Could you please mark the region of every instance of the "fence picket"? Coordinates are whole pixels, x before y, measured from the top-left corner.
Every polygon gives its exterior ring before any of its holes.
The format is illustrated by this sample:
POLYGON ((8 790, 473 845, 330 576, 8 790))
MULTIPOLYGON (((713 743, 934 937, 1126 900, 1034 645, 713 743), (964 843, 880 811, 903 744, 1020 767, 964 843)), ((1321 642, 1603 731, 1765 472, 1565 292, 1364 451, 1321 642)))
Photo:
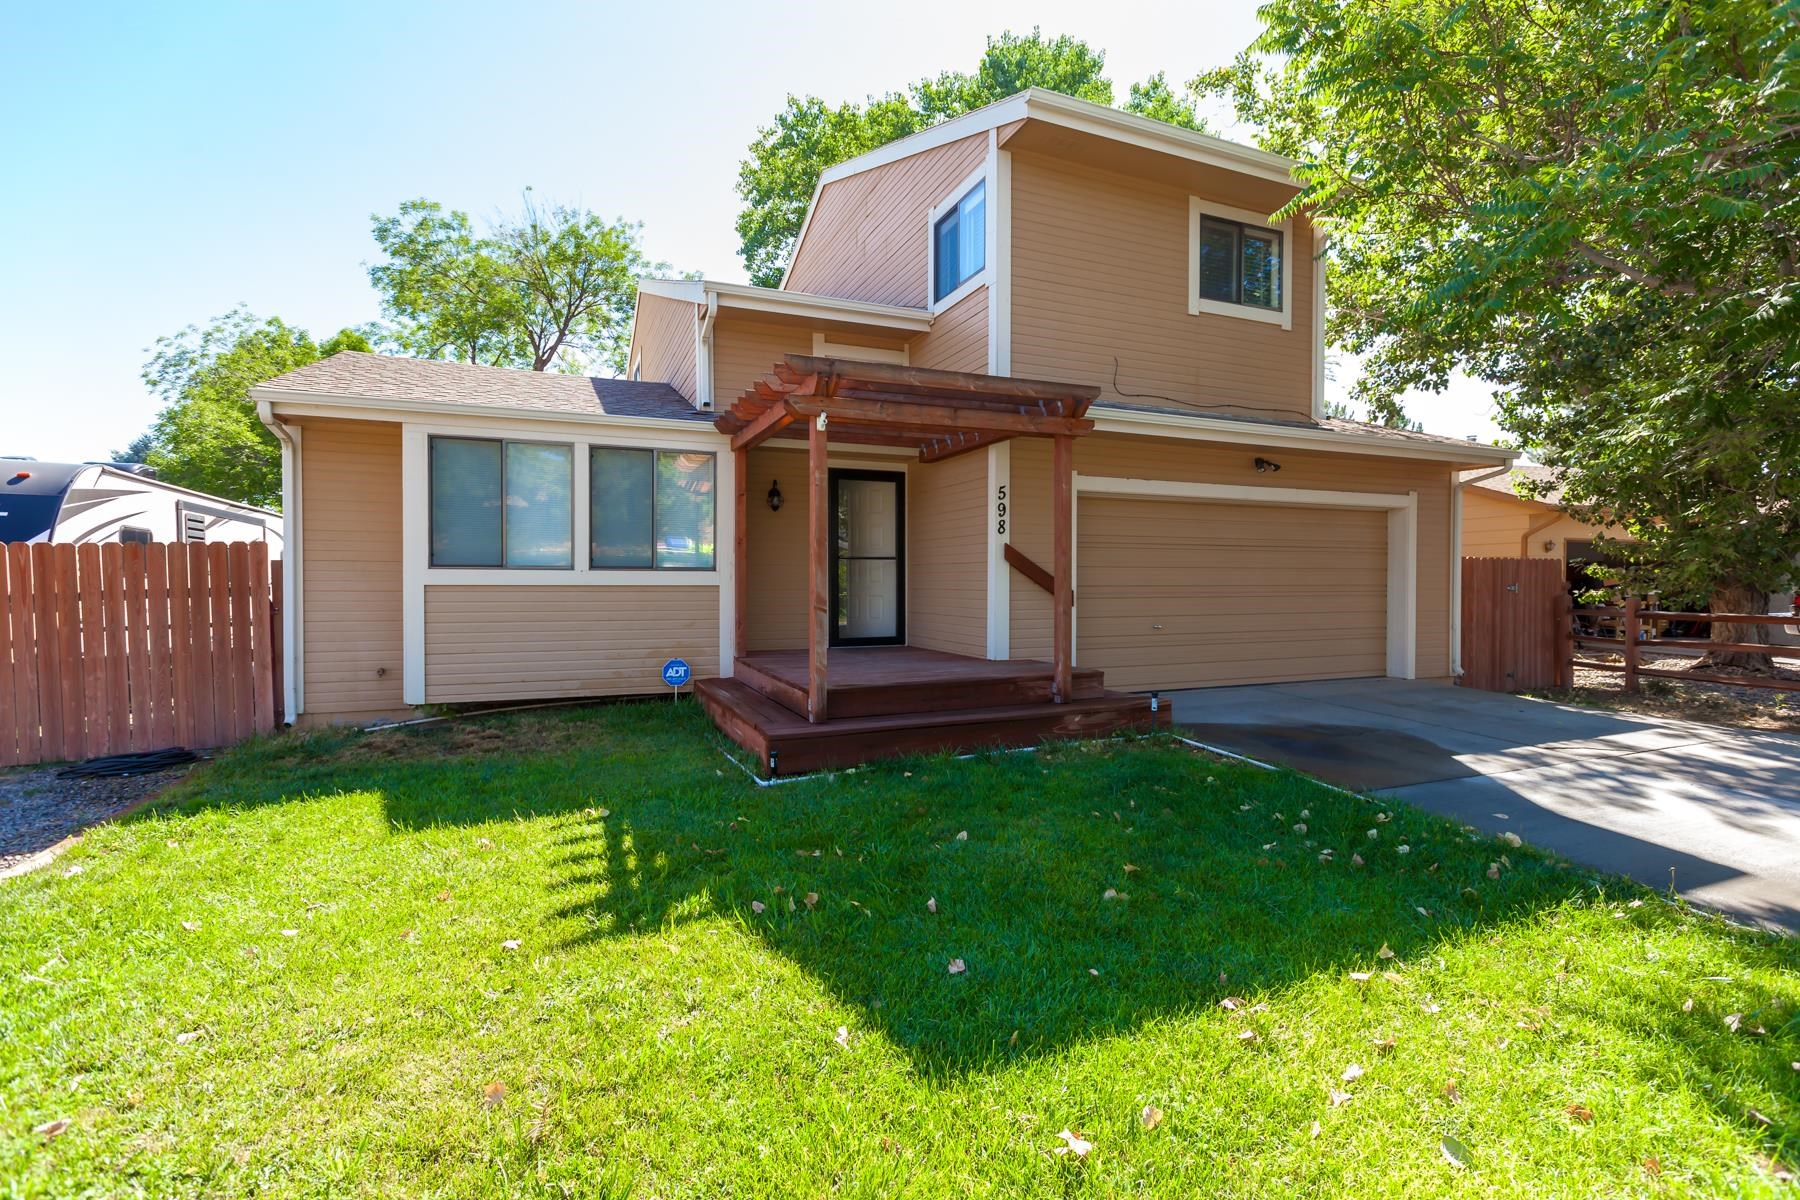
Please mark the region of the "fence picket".
POLYGON ((254 647, 251 630, 251 606, 249 596, 249 543, 238 542, 227 545, 232 647, 230 656, 233 700, 230 741, 235 742, 249 736, 256 730, 255 713, 255 696, 252 688, 254 647))
POLYGON ((224 543, 210 543, 204 548, 208 551, 212 626, 214 730, 209 746, 223 746, 233 741, 235 729, 234 673, 231 661, 230 571, 228 549, 224 543))
POLYGON ((122 546, 128 665, 129 706, 127 717, 130 723, 129 747, 135 751, 155 749, 151 731, 155 705, 151 688, 146 595, 148 580, 144 544, 133 543, 122 546))
MULTIPOLYGON (((22 607, 15 602, 12 576, 5 546, 0 545, 0 700, 6 703, 8 708, 16 708, 15 696, 16 690, 12 627, 14 611, 22 607)), ((0 766, 9 766, 24 760, 17 744, 23 732, 23 721, 16 720, 9 722, 0 721, 0 766)))
POLYGON ((273 675, 270 648, 272 633, 271 618, 268 547, 266 542, 249 543, 247 564, 249 625, 251 640, 251 690, 254 700, 253 731, 265 734, 275 729, 273 675))
POLYGON ((168 748, 176 744, 171 667, 171 636, 169 615, 168 564, 167 545, 153 542, 145 546, 145 632, 147 685, 145 699, 148 708, 147 721, 150 747, 154 749, 168 748))
MULTIPOLYGON (((89 755, 109 754, 112 747, 129 748, 129 703, 126 610, 123 583, 123 545, 112 543, 95 547, 99 553, 99 570, 93 582, 101 591, 100 615, 105 627, 89 626, 84 612, 84 656, 96 640, 102 648, 103 660, 103 706, 99 713, 89 710, 89 755), (90 641, 90 634, 99 635, 90 641)), ((84 595, 89 581, 84 576, 84 595)), ((89 564, 85 561, 82 565, 85 572, 89 564)))
POLYGON ((0 545, 0 557, 8 574, 14 653, 13 690, 12 696, 15 732, 16 762, 27 763, 41 761, 43 750, 43 733, 40 702, 38 692, 39 658, 36 624, 37 601, 33 579, 30 546, 21 544, 0 545))
POLYGON ((175 743, 188 748, 196 745, 196 731, 192 634, 192 585, 187 547, 179 543, 168 546, 171 694, 175 743))

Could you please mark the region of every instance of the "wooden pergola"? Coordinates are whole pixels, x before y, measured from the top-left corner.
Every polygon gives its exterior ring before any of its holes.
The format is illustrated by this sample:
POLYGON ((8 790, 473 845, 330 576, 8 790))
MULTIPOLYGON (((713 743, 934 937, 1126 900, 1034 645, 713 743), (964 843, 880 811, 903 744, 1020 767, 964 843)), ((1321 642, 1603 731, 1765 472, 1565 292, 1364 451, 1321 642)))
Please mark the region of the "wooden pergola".
POLYGON ((814 723, 828 719, 827 656, 829 637, 829 563, 828 436, 841 443, 915 447, 922 463, 940 462, 1017 436, 1048 437, 1053 445, 1053 566, 1049 583, 1054 605, 1053 696, 1060 704, 1071 697, 1073 622, 1073 439, 1094 429, 1085 412, 1100 393, 1096 387, 791 354, 751 386, 715 422, 715 428, 731 436, 736 470, 735 520, 736 643, 740 651, 746 645, 748 597, 747 544, 749 450, 774 437, 806 438, 809 461, 809 604, 807 716, 814 723))

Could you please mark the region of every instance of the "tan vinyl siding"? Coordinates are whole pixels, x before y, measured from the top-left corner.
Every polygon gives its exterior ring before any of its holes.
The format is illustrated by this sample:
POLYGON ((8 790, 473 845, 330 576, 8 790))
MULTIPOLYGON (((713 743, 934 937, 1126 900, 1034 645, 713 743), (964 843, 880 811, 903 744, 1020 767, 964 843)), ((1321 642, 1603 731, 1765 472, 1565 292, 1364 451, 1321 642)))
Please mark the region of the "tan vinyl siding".
POLYGON ((914 465, 908 477, 907 640, 911 645, 980 657, 986 657, 986 531, 984 522, 987 455, 979 450, 938 464, 914 465))
POLYGON ((639 293, 634 342, 643 381, 667 383, 692 403, 696 392, 696 325, 699 309, 698 305, 665 297, 639 293))
POLYGON ((661 664, 676 656, 689 662, 697 678, 718 674, 719 590, 717 586, 545 585, 428 585, 425 590, 426 699, 431 704, 660 693, 667 690, 660 677, 661 664))
POLYGON ((748 456, 748 593, 747 650, 793 649, 807 645, 808 523, 808 471, 805 451, 764 447, 752 450, 748 456), (779 513, 770 510, 766 497, 772 483, 779 483, 785 501, 779 513))
POLYGON ((401 425, 390 422, 306 419, 301 426, 302 680, 305 722, 359 721, 406 710, 403 699, 401 425))
MULTIPOLYGON (((1417 491, 1416 673, 1421 679, 1449 676, 1450 466, 1418 461, 1141 437, 1116 434, 1096 434, 1076 440, 1075 467, 1080 475, 1397 494, 1417 491), (1253 459, 1260 454, 1282 464, 1275 480, 1254 470, 1253 459)), ((1050 566, 1049 446, 1039 439, 1015 439, 1011 451, 1011 541, 1046 567, 1050 566)), ((1050 654, 1049 596, 1013 571, 1010 583, 1011 651, 1015 658, 1045 658, 1050 654)), ((1326 606, 1332 601, 1333 579, 1317 578, 1310 600, 1326 606)), ((1087 566, 1078 561, 1076 586, 1079 609, 1087 566)))
POLYGON ((981 165, 987 155, 988 137, 985 132, 829 183, 820 191, 803 241, 797 248, 785 285, 787 289, 869 302, 915 307, 927 306, 928 218, 932 207, 950 198, 951 191, 981 165))
POLYGON ((906 336, 852 328, 843 325, 756 319, 733 313, 716 318, 713 335, 714 400, 717 410, 727 410, 754 381, 771 372, 775 364, 789 354, 813 354, 815 331, 835 343, 894 349, 907 347, 906 336))
POLYGON ((1138 690, 1385 675, 1386 668, 1387 518, 1385 512, 1092 496, 1080 501, 1078 548, 1080 583, 1077 643, 1081 666, 1101 668, 1110 688, 1138 690))
POLYGON ((916 338, 910 345, 909 364, 917 367, 985 374, 988 370, 988 320, 989 288, 981 285, 935 317, 931 331, 916 338))
POLYGON ((1525 505, 1488 493, 1479 487, 1464 487, 1463 492, 1463 520, 1462 553, 1465 557, 1518 557, 1520 550, 1520 539, 1530 524, 1533 515, 1525 505))
MULTIPOLYGON (((1102 386, 1104 398, 1246 415, 1311 416, 1314 271, 1311 228, 1305 219, 1297 217, 1283 250, 1291 262, 1291 329, 1252 320, 1188 311, 1189 191, 1165 182, 1103 171, 1039 154, 1015 152, 1012 161, 1012 374, 1102 386)), ((1201 198, 1240 208, 1254 208, 1246 194, 1209 194, 1201 198)))

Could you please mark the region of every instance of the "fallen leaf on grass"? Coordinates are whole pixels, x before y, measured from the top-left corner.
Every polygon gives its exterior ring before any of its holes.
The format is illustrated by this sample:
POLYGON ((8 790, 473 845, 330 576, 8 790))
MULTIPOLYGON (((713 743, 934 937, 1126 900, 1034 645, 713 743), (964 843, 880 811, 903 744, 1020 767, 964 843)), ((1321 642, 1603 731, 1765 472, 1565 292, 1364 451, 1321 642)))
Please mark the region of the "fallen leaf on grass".
POLYGON ((750 907, 754 913, 761 914, 766 910, 766 906, 760 901, 752 900, 750 907))
POLYGON ((80 864, 72 864, 62 873, 65 878, 73 877, 80 874, 84 871, 84 867, 80 864))
POLYGON ((1357 867, 1361 867, 1365 865, 1365 860, 1357 853, 1353 853, 1350 860, 1352 865, 1357 867))
POLYGON ((177 1045, 186 1045, 198 1040, 203 1036, 203 1032, 199 1030, 178 1033, 174 1039, 177 1045))
POLYGON ((1247 1044, 1251 1044, 1256 1042, 1260 1039, 1258 1033, 1252 1029, 1246 1029, 1239 1032, 1236 1036, 1240 1043, 1247 1044))
POLYGON ((1500 867, 1498 863, 1491 863, 1487 869, 1486 873, 1486 877, 1491 880, 1498 880, 1500 877, 1500 867))
POLYGON ((296 929, 284 929, 280 931, 282 937, 296 937, 299 931, 296 929))
POLYGON ((1065 1145, 1052 1148, 1052 1152, 1060 1156, 1071 1154, 1078 1158, 1085 1158, 1094 1148, 1093 1143, 1083 1138, 1070 1130, 1066 1128, 1055 1135, 1064 1141, 1065 1145))
POLYGON ((954 840, 959 841, 967 841, 969 836, 967 830, 962 830, 957 833, 954 840))
POLYGON ((809 909, 816 907, 819 897, 817 893, 808 891, 803 898, 804 902, 809 909))
POLYGON ((848 1049, 850 1037, 849 1032, 846 1026, 839 1026, 833 1040, 842 1047, 848 1049))
POLYGON ((1461 1102, 1462 1096, 1456 1080, 1450 1080, 1445 1085, 1443 1089, 1443 1096, 1452 1102, 1461 1102))
POLYGON ((1228 996, 1219 1002, 1220 1007, 1228 1011, 1234 1011, 1244 1006, 1245 1002, 1242 998, 1228 996))
POLYGON ((1440 1143, 1440 1150, 1446 1160, 1453 1166, 1460 1168, 1467 1169, 1470 1161, 1470 1154, 1466 1146, 1452 1136, 1444 1136, 1440 1143))
POLYGON ((1393 970, 1383 971, 1382 976, 1384 980, 1391 983, 1398 984, 1403 982, 1403 977, 1393 970))
POLYGON ((1349 972, 1348 977, 1352 982, 1367 983, 1372 977, 1372 972, 1349 972))
POLYGON ((1365 1072, 1363 1067, 1355 1063, 1353 1063, 1346 1067, 1342 1074, 1342 1079, 1346 1082, 1351 1082, 1363 1076, 1365 1072))
POLYGON ((1507 831, 1500 834, 1500 839, 1513 848, 1518 848, 1522 846, 1522 840, 1519 835, 1511 831, 1507 831))
POLYGON ((1421 1004, 1422 1011, 1428 1014, 1436 1014, 1441 1012, 1441 1005, 1435 1002, 1428 1001, 1421 1004))
POLYGON ((191 932, 197 931, 202 927, 199 921, 181 921, 181 929, 191 932))
POLYGON ((39 1125, 32 1130, 34 1134, 42 1137, 46 1143, 63 1133, 70 1127, 72 1121, 68 1118, 58 1118, 39 1125))
POLYGON ((1577 1103, 1570 1103, 1565 1108, 1565 1112, 1574 1119, 1583 1123, 1591 1123, 1594 1118, 1593 1111, 1584 1105, 1577 1103))
POLYGON ((928 912, 934 914, 938 911, 938 904, 934 897, 928 899, 926 906, 928 912))
POLYGON ((507 1095, 508 1089, 504 1083, 495 1081, 484 1086, 482 1094, 482 1103, 485 1108, 494 1108, 501 1103, 507 1095))
POLYGON ((1756 1160, 1758 1166, 1778 1182, 1785 1183, 1794 1181, 1796 1177, 1794 1170, 1785 1163, 1766 1155, 1758 1155, 1756 1160))
POLYGON ((1391 1036, 1382 1039, 1376 1040, 1372 1043, 1380 1054, 1388 1054, 1393 1052, 1397 1046, 1397 1040, 1391 1036))
POLYGON ((400 940, 408 942, 415 942, 417 938, 416 930, 408 928, 398 935, 400 940))
POLYGON ((1656 1156, 1649 1156, 1644 1159, 1641 1166, 1645 1173, 1653 1177, 1660 1176, 1661 1172, 1660 1159, 1656 1156))
POLYGON ((448 890, 441 890, 434 898, 435 901, 440 903, 447 902, 452 898, 452 893, 448 890))
POLYGON ((966 972, 966 965, 963 959, 959 958, 953 958, 947 965, 947 972, 952 975, 957 975, 966 972))
POLYGON ((1091 967, 1087 969, 1090 976, 1097 977, 1102 973, 1096 968, 1091 967))
POLYGON ((1140 1113, 1140 1123, 1142 1128, 1147 1131, 1153 1130, 1162 1122, 1164 1114, 1161 1109, 1152 1104, 1147 1104, 1140 1113))
POLYGON ((1743 1016, 1741 1013, 1732 1013, 1727 1015, 1723 1018, 1723 1022, 1728 1029, 1733 1032, 1738 1032, 1740 1028, 1743 1016))
POLYGON ((1406 855, 1410 853, 1410 845, 1406 844, 1401 844, 1396 847, 1396 853, 1400 855, 1406 855))
POLYGON ((1350 1093, 1334 1089, 1328 1089, 1328 1106, 1333 1108, 1339 1107, 1353 1099, 1350 1093))
POLYGON ((1122 900, 1128 899, 1128 894, 1121 893, 1112 888, 1107 888, 1102 897, 1103 901, 1122 900))
POLYGON ((1392 960, 1396 955, 1385 941, 1377 953, 1377 957, 1384 960, 1392 960))
POLYGON ((502 949, 508 951, 515 951, 521 948, 522 942, 518 939, 509 939, 502 942, 502 949))

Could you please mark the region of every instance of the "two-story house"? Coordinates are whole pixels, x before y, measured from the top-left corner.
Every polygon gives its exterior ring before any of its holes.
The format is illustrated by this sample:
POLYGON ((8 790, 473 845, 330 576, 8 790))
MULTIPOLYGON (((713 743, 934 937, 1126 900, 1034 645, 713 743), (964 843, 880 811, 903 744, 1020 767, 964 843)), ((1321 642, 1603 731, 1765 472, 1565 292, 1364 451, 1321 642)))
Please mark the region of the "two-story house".
POLYGON ((590 380, 346 354, 280 377, 254 393, 285 448, 299 570, 290 570, 290 711, 307 720, 360 719, 420 704, 655 692, 663 660, 680 656, 715 683, 708 703, 729 733, 750 718, 719 709, 747 687, 813 724, 883 716, 870 697, 902 676, 843 676, 885 646, 1035 688, 1066 704, 1127 692, 1353 676, 1451 677, 1454 655, 1461 471, 1510 462, 1510 451, 1323 417, 1323 283, 1317 235, 1304 214, 1270 220, 1299 190, 1287 159, 1111 109, 1034 89, 826 170, 780 288, 685 280, 642 283, 626 380, 590 380))

